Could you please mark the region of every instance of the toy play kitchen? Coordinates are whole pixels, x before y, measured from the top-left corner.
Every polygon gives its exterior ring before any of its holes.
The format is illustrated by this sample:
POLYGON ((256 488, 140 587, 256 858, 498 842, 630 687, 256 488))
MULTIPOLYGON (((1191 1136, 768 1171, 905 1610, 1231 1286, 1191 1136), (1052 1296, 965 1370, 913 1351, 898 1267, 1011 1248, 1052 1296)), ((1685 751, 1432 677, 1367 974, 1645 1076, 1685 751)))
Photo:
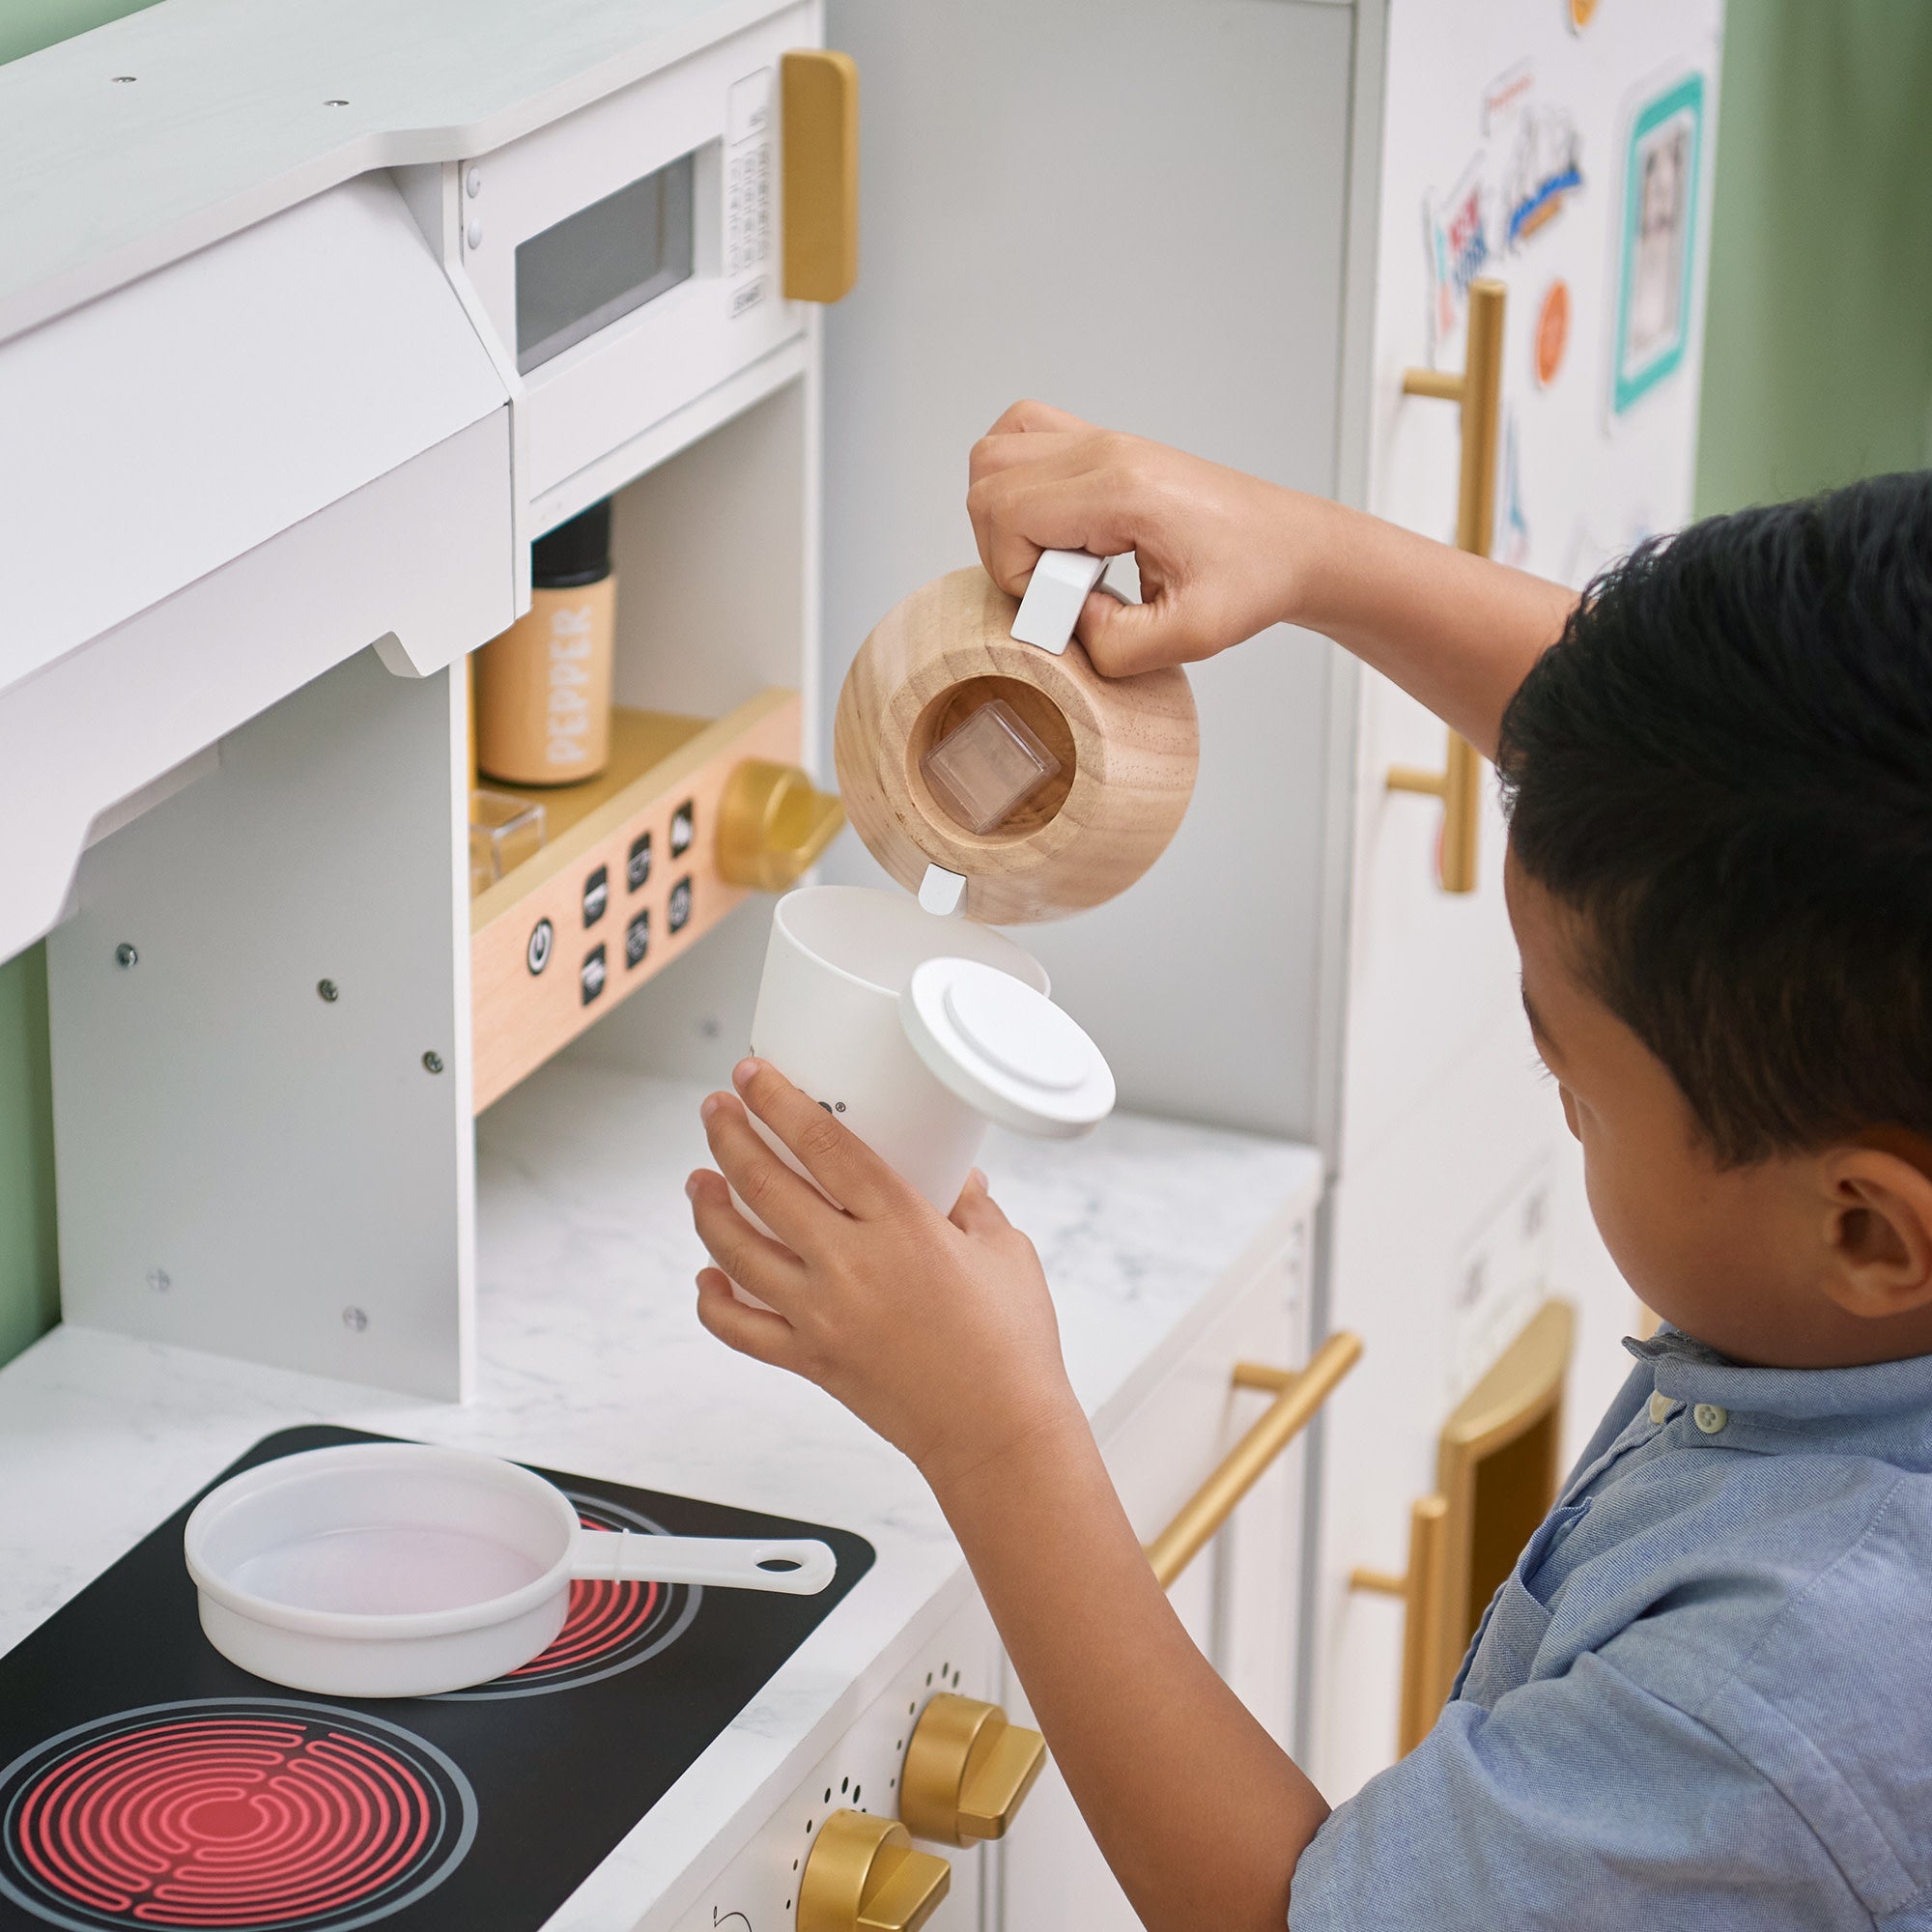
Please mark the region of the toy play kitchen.
MULTIPOLYGON (((1687 228, 1678 327, 1615 359, 1583 325, 1612 315, 1628 162, 1669 141, 1709 180, 1715 6, 1535 10, 1156 1, 1139 9, 751 0, 168 0, 0 69, 0 959, 44 941, 62 1323, 0 1374, 0 1925, 629 1932, 1127 1924, 931 1498, 822 1394, 719 1350, 695 1326, 683 1177, 702 1155, 695 1105, 754 1039, 942 1198, 975 1157, 1048 1265, 1069 1368, 1160 1576, 1214 1666, 1336 1793, 1385 1759, 1440 1663, 1403 1684, 1403 1620, 1475 1579, 1471 1430, 1548 1281, 1561 1128, 1521 1072, 1489 819, 1470 894, 1441 890, 1436 831, 1474 768, 1344 658, 1290 634, 1171 679, 1107 684, 1064 639, 1098 560, 1049 558, 1019 611, 963 561, 962 452, 1020 389, 1475 540, 1563 577, 1686 510, 1702 230, 1687 228), (190 1510, 225 1475, 376 1438, 532 1468, 599 1538, 766 1539, 831 1549, 837 1574, 817 1595, 615 1575, 573 1578, 550 1644, 488 1682, 410 1698, 295 1689, 244 1671, 207 1640, 183 1542, 190 1510), (478 753, 465 662, 527 620, 537 589, 568 624, 518 639, 546 759, 478 753), (1524 236, 1488 225, 1523 169, 1579 143, 1581 177, 1524 236), (1348 1406, 1318 1466, 1299 1432, 1350 1365, 1359 1317, 1382 1396, 1348 1406), (859 1076, 912 1083, 911 1122, 952 1122, 931 1162, 867 1116, 859 1076), (1041 219, 1043 182, 1062 207, 1135 211, 1164 248, 1125 283, 1120 221, 1041 219), (834 1015, 831 980, 882 1059, 806 1057, 834 1015), (1401 1571, 1411 1504, 1441 1498, 1451 1534, 1401 1571), (531 568, 533 548, 591 513, 592 554, 531 568), (1569 350, 1536 330, 1551 279, 1568 283, 1569 350), (859 75, 867 102, 865 276, 859 277, 859 75)), ((1524 1427, 1553 1437, 1556 1350, 1539 1347, 1524 1427)))

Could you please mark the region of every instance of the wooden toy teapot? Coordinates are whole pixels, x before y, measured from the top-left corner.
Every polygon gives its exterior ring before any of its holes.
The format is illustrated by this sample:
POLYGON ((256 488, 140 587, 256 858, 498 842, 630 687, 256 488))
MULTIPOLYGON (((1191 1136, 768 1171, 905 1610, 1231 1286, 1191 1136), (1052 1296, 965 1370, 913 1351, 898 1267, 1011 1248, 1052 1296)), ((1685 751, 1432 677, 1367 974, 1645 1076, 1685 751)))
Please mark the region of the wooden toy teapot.
POLYGON ((835 719, 835 762, 847 815, 873 857, 927 908, 999 925, 1053 919, 1111 899, 1141 876, 1168 844, 1186 811, 1198 763, 1198 721, 1189 684, 1177 667, 1114 679, 1101 676, 1070 632, 1106 561, 1078 553, 1044 553, 1022 601, 1002 592, 978 566, 940 577, 895 606, 867 638, 844 679, 835 719))

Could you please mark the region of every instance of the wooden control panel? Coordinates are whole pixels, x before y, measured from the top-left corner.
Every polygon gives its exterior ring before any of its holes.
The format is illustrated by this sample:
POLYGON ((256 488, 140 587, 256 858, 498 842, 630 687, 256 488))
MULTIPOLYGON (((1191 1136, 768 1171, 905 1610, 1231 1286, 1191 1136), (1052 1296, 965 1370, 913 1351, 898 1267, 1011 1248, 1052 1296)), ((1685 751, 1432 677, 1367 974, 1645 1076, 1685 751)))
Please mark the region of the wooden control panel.
POLYGON ((621 707, 613 712, 611 764, 599 781, 542 795, 548 816, 548 841, 542 850, 477 897, 470 910, 475 1107, 480 1112, 696 941, 748 895, 721 875, 716 855, 720 801, 732 773, 747 758, 794 763, 801 750, 801 703, 796 692, 773 687, 716 722, 621 707))

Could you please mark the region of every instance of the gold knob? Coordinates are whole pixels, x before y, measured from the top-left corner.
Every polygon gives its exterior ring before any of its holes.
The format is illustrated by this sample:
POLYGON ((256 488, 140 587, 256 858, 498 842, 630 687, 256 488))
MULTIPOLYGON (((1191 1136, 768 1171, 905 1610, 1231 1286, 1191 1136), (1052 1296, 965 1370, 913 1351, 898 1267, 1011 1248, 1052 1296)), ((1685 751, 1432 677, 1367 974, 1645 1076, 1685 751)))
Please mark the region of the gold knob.
POLYGON ((1046 1762, 1045 1742, 1038 1732, 1010 1723, 997 1705, 942 1692, 927 1701, 908 1744, 901 1781, 900 1817, 911 1832, 922 1838, 958 1846, 1003 1836, 1046 1762))
POLYGON ((945 1858, 912 1849, 909 1834, 902 1823, 845 1808, 828 1818, 814 1839, 800 1881, 796 1920, 797 1932, 913 1932, 927 1921, 949 1890, 951 1868, 945 1858))
POLYGON ((843 807, 837 796, 818 792, 804 772, 796 766, 750 758, 739 763, 726 781, 718 811, 717 859, 719 873, 727 883, 772 893, 788 889, 817 861, 844 822, 843 807))

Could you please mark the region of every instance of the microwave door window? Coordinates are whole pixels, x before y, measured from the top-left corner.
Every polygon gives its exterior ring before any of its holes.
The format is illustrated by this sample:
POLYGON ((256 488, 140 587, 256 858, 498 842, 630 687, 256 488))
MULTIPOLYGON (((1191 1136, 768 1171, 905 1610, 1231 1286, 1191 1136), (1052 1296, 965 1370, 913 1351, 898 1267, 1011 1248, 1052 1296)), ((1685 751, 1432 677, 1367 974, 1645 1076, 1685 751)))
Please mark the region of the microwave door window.
POLYGON ((687 155, 555 224, 516 247, 517 368, 526 374, 622 316, 636 310, 693 276, 695 156, 687 155))

